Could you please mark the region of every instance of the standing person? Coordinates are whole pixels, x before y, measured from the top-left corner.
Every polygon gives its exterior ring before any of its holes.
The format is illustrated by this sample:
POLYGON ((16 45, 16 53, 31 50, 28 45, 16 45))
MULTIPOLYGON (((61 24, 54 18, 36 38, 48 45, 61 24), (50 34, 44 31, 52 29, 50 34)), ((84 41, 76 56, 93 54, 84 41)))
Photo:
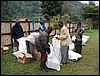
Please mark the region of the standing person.
POLYGON ((60 33, 59 37, 55 37, 60 40, 61 40, 60 43, 61 48, 60 46, 61 53, 61 65, 62 65, 66 66, 68 63, 68 54, 69 46, 71 43, 71 38, 69 32, 69 31, 65 25, 64 25, 62 21, 60 21, 58 22, 58 26, 60 29, 60 33))
POLYGON ((17 40, 18 39, 22 37, 24 37, 24 35, 22 27, 20 24, 20 23, 19 19, 16 19, 16 23, 15 24, 12 28, 11 31, 12 37, 14 41, 13 42, 13 52, 19 51, 18 50, 18 48, 19 44, 17 40))
POLYGON ((80 54, 81 54, 82 48, 82 36, 84 32, 84 30, 81 25, 81 22, 78 22, 77 27, 73 30, 76 32, 75 37, 76 37, 75 42, 75 52, 79 53, 80 54))
POLYGON ((40 31, 38 32, 42 32, 46 30, 45 23, 43 19, 41 17, 40 20, 40 24, 41 24, 38 30, 40 31))
POLYGON ((26 38, 26 42, 27 52, 32 55, 33 60, 36 60, 35 57, 34 51, 35 53, 34 49, 35 51, 35 39, 39 36, 39 32, 34 32, 32 33, 28 36, 26 38))
POLYGON ((49 35, 52 31, 52 28, 53 27, 49 26, 48 27, 45 31, 41 32, 37 39, 36 38, 35 43, 37 51, 41 53, 41 59, 40 70, 46 72, 47 72, 46 66, 47 56, 47 52, 49 55, 50 51, 50 45, 48 44, 49 42, 49 35))

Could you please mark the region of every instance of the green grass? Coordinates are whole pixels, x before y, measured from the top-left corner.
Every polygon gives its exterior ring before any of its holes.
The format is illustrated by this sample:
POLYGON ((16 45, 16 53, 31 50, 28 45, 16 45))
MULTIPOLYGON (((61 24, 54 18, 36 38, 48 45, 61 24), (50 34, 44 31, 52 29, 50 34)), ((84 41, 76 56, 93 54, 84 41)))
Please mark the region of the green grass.
MULTIPOLYGON (((36 61, 31 60, 31 62, 30 63, 22 64, 12 57, 11 52, 13 50, 9 49, 8 52, 10 53, 3 55, 1 55, 1 75, 99 75, 99 30, 94 30, 90 31, 88 30, 83 34, 90 36, 89 40, 88 41, 86 46, 83 46, 82 55, 82 59, 78 60, 80 61, 74 62, 69 60, 69 65, 67 66, 61 66, 61 70, 59 72, 55 70, 50 70, 48 71, 50 72, 46 73, 39 71, 40 64, 40 60, 36 61)), ((52 36, 51 38, 50 36, 50 44, 51 42, 52 36)))

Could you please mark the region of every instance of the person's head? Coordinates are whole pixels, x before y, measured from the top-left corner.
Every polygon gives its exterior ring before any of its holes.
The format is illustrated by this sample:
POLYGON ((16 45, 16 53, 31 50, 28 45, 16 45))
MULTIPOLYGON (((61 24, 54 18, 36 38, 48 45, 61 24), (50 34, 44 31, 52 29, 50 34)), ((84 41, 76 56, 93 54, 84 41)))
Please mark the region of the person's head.
POLYGON ((44 21, 41 17, 40 19, 40 24, 43 25, 44 25, 44 21))
POLYGON ((63 22, 61 21, 58 22, 58 27, 61 28, 63 27, 63 22))
POLYGON ((20 23, 19 19, 17 17, 16 21, 16 25, 19 25, 20 23))
POLYGON ((53 29, 52 26, 48 26, 46 30, 49 35, 51 33, 53 29))
POLYGON ((81 27, 81 22, 78 22, 77 25, 77 27, 81 27))

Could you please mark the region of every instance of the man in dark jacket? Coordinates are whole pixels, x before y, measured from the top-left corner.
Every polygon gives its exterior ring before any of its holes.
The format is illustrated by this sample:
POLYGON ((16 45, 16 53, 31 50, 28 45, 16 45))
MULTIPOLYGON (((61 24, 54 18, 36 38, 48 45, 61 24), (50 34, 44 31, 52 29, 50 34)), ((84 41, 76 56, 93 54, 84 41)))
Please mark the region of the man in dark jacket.
POLYGON ((78 22, 77 27, 75 29, 76 34, 75 35, 76 39, 75 40, 75 52, 79 53, 80 54, 81 54, 82 48, 82 36, 84 32, 84 30, 81 25, 81 22, 78 22))
POLYGON ((22 38, 20 37, 24 37, 24 35, 22 27, 20 24, 19 18, 18 20, 17 18, 15 25, 12 27, 11 31, 12 37, 14 41, 13 42, 13 52, 14 52, 18 51, 18 47, 19 45, 17 39, 22 38))
POLYGON ((41 69, 39 70, 46 72, 47 72, 46 66, 47 56, 47 52, 49 55, 50 51, 50 45, 48 44, 49 42, 49 35, 52 31, 52 27, 51 26, 47 26, 49 27, 46 29, 46 31, 41 32, 37 39, 36 38, 35 43, 37 51, 41 53, 41 62, 40 67, 41 69))

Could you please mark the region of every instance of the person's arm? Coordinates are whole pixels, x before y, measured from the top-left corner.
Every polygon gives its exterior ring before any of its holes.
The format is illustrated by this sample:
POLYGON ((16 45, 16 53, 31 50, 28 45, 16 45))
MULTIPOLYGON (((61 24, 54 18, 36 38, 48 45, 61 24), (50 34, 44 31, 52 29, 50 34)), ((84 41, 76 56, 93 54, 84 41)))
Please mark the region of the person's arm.
POLYGON ((67 39, 68 37, 68 29, 64 29, 60 36, 59 35, 58 39, 63 40, 67 39))
POLYGON ((22 37, 24 37, 24 34, 22 26, 20 25, 22 37))
POLYGON ((78 34, 83 34, 84 32, 84 28, 81 28, 81 32, 78 34))

